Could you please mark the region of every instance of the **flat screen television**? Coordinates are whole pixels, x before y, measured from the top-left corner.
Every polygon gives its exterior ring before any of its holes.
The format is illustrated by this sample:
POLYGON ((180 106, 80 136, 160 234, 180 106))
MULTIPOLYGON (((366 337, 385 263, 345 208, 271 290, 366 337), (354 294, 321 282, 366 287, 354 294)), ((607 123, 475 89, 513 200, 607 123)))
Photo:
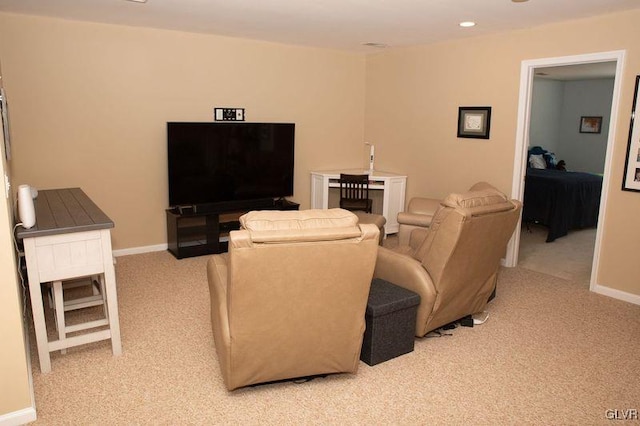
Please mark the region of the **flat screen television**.
POLYGON ((290 123, 200 122, 167 122, 169 207, 191 206, 199 210, 214 209, 218 206, 246 205, 247 202, 271 200, 293 195, 294 148, 295 124, 290 123))

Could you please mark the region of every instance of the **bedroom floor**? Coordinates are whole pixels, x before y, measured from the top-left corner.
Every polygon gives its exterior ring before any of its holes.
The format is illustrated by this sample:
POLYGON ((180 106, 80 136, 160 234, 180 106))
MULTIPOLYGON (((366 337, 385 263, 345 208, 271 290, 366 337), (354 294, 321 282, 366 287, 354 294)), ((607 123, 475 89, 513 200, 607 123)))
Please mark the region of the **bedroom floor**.
POLYGON ((540 225, 530 225, 529 230, 523 224, 521 232, 520 248, 518 266, 534 271, 577 282, 583 283, 585 287, 589 287, 595 241, 596 228, 570 231, 567 236, 559 238, 550 243, 546 243, 547 228, 540 225))

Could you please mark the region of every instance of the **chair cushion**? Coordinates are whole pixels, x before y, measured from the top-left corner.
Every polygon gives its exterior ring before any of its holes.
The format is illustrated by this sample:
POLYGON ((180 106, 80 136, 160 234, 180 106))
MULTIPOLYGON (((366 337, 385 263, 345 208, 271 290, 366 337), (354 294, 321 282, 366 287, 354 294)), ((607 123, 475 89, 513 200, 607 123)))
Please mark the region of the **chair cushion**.
POLYGON ((341 209, 309 209, 311 210, 291 211, 252 211, 240 217, 240 223, 243 228, 252 231, 265 231, 295 229, 317 229, 341 227, 350 227, 357 226, 358 220, 357 216, 347 210, 341 209))
POLYGON ((351 212, 341 209, 314 209, 298 211, 252 211, 240 217, 240 222, 243 229, 249 232, 251 241, 257 243, 283 243, 338 240, 362 237, 362 231, 358 225, 358 217, 351 212))
POLYGON ((488 188, 481 190, 471 191, 461 194, 451 194, 446 197, 442 203, 445 207, 460 208, 464 209, 467 215, 477 215, 509 210, 515 207, 504 194, 494 188, 488 188))

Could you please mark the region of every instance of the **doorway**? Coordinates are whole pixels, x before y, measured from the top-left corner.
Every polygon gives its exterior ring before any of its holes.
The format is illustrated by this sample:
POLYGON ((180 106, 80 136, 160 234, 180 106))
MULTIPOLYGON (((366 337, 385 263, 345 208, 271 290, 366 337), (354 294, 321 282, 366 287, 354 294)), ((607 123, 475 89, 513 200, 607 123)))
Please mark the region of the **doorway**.
MULTIPOLYGON (((619 97, 624 56, 625 51, 613 51, 600 53, 523 61, 521 68, 518 116, 514 162, 514 168, 512 190, 511 196, 519 200, 523 200, 524 192, 524 182, 529 141, 533 82, 536 71, 542 68, 571 66, 586 64, 597 64, 609 62, 615 62, 615 71, 609 129, 607 137, 607 144, 604 163, 603 181, 599 213, 599 223, 603 223, 606 213, 607 192, 610 186, 611 158, 617 121, 619 97)), ((505 261, 506 266, 512 267, 517 265, 518 259, 521 235, 521 230, 519 225, 509 244, 505 261)), ((596 231, 593 259, 591 267, 590 289, 593 290, 597 283, 601 237, 601 226, 596 231)))

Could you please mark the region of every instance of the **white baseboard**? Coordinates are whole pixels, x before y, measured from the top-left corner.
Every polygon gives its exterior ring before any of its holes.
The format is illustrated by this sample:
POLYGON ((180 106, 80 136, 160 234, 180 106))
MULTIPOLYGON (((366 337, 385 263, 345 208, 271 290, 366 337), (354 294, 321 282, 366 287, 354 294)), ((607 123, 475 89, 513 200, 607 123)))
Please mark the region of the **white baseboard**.
POLYGON ((633 304, 640 305, 640 295, 630 293, 596 284, 592 286, 591 291, 600 294, 620 300, 633 304))
MULTIPOLYGON (((168 249, 168 243, 155 245, 127 248, 125 249, 113 250, 114 257, 124 256, 127 255, 140 254, 160 251, 164 251, 168 249)), ((219 241, 224 242, 228 242, 229 239, 227 235, 223 237, 220 237, 219 241)))
POLYGON ((159 245, 146 246, 115 250, 113 251, 113 255, 116 257, 128 255, 139 254, 161 251, 167 250, 168 246, 167 244, 157 244, 159 245))
POLYGON ((0 426, 14 426, 23 425, 35 421, 37 417, 36 415, 36 411, 34 407, 29 407, 31 408, 27 408, 2 415, 0 415, 0 426))

